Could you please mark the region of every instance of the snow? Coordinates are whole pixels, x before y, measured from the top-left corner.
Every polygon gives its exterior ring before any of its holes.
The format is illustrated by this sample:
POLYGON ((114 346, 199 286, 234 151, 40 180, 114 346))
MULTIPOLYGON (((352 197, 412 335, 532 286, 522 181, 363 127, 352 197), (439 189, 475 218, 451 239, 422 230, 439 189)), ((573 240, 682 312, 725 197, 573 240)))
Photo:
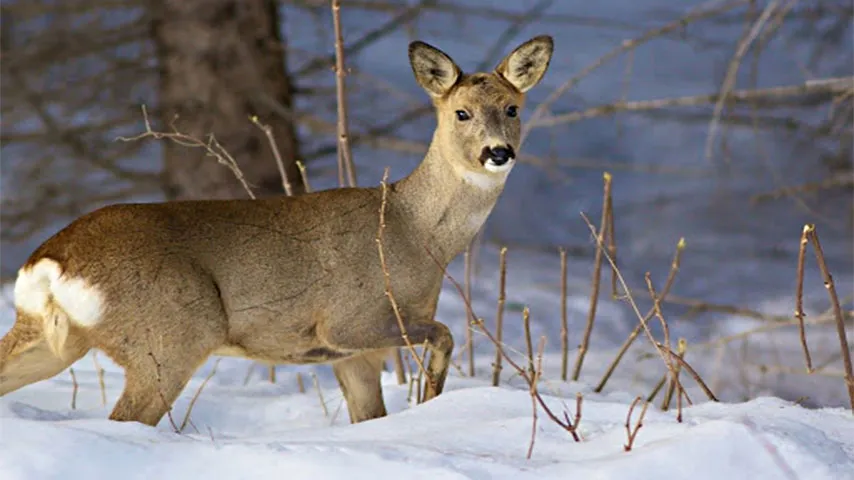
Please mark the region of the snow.
MULTIPOLYGON (((583 394, 579 444, 540 412, 532 459, 526 459, 532 423, 530 394, 506 369, 501 387, 488 386, 486 369, 475 378, 465 378, 452 370, 444 395, 421 405, 411 405, 407 385, 398 386, 391 371, 384 374, 384 390, 389 416, 351 426, 343 399, 327 367, 280 367, 275 385, 256 373, 244 384, 250 362, 234 358, 211 359, 196 375, 172 409, 174 424, 183 425, 191 402, 213 367, 217 370, 200 392, 182 432, 177 434, 167 416, 155 428, 106 420, 124 384, 121 369, 101 355, 107 404, 102 406, 97 370, 90 355, 73 365, 78 385, 75 408, 71 408, 73 384, 68 372, 0 397, 0 478, 5 480, 126 478, 131 479, 171 478, 332 478, 539 478, 632 479, 663 478, 854 479, 854 416, 842 407, 810 409, 773 397, 761 396, 741 403, 706 402, 695 388, 688 388, 695 404, 684 409, 683 422, 677 422, 675 414, 650 406, 630 452, 624 451, 626 414, 637 390, 630 382, 620 381, 621 388, 594 394, 588 384, 553 381, 557 357, 546 355, 546 377, 539 386, 544 399, 554 412, 575 415, 575 393, 583 394), (307 373, 316 372, 322 395, 318 395, 307 373), (307 392, 298 392, 296 372, 302 372, 307 392)), ((14 316, 7 300, 0 319, 0 331, 10 328, 14 316)), ((489 359, 481 354, 479 364, 488 366, 489 359)), ((598 365, 597 355, 590 355, 590 365, 598 365)))
MULTIPOLYGON (((665 372, 644 338, 639 338, 601 394, 592 390, 636 320, 624 302, 612 301, 606 279, 587 359, 579 382, 559 382, 559 270, 556 246, 569 249, 568 319, 573 350, 583 329, 589 302, 592 244, 579 212, 597 219, 601 205, 601 171, 612 171, 621 269, 632 287, 642 286, 646 270, 660 288, 678 238, 685 236, 688 244, 672 294, 724 304, 734 304, 791 319, 798 238, 804 222, 816 222, 841 298, 854 290, 854 232, 838 213, 850 208, 850 195, 829 196, 820 202, 808 198, 809 213, 786 201, 750 205, 751 194, 813 179, 818 171, 782 135, 760 137, 771 166, 753 158, 756 147, 753 132, 730 130, 728 146, 738 160, 725 168, 701 158, 708 124, 624 115, 619 120, 599 119, 549 130, 533 130, 522 153, 570 161, 550 169, 518 164, 486 227, 484 245, 478 253, 473 294, 475 311, 491 326, 498 294, 498 247, 508 245, 507 306, 504 331, 507 350, 518 359, 523 348, 520 306, 530 306, 533 337, 547 336, 541 390, 547 403, 560 412, 565 402, 574 414, 575 394, 584 394, 580 444, 541 414, 532 459, 525 459, 531 434, 531 400, 523 384, 505 367, 501 388, 487 384, 493 348, 482 335, 474 335, 478 369, 475 378, 465 378, 452 368, 444 395, 423 405, 410 405, 407 386, 397 386, 392 373, 383 378, 389 417, 351 426, 338 387, 328 367, 280 367, 275 385, 266 380, 259 367, 244 385, 250 361, 223 358, 191 411, 192 424, 177 434, 166 417, 156 428, 105 420, 123 388, 123 371, 101 355, 107 405, 102 405, 98 377, 90 354, 73 365, 79 386, 75 408, 71 409, 72 381, 68 371, 0 398, 0 479, 197 478, 530 478, 637 479, 658 478, 854 479, 854 423, 838 368, 839 343, 832 325, 809 325, 808 336, 816 364, 832 363, 822 374, 805 375, 797 331, 792 325, 723 344, 723 340, 769 323, 740 315, 715 313, 695 315, 670 303, 664 306, 673 337, 688 339, 688 359, 724 403, 710 403, 689 379, 684 382, 695 405, 685 408, 683 423, 652 405, 630 453, 624 451, 626 414, 635 395, 647 395, 665 372), (618 166, 652 165, 680 173, 651 175, 618 166), (328 416, 311 381, 311 373, 317 374, 328 416), (308 393, 297 391, 296 373, 302 373, 308 393)), ((624 40, 676 17, 672 0, 555 2, 548 13, 589 15, 634 24, 634 31, 536 22, 518 31, 517 42, 545 32, 555 35, 556 55, 542 85, 533 89, 523 120, 553 89, 624 40)), ((715 92, 730 59, 741 25, 700 24, 687 28, 688 40, 660 39, 635 52, 629 99, 647 99, 715 92), (690 43, 690 39, 727 39, 723 48, 711 51, 690 43)), ((506 25, 481 18, 477 29, 465 29, 443 17, 427 13, 417 36, 445 50, 467 69, 479 61, 506 25)), ((377 42, 350 61, 399 89, 393 92, 417 102, 426 102, 401 51, 410 39, 403 29, 377 42)), ((613 101, 623 89, 623 59, 594 73, 554 106, 555 114, 613 101)), ((353 148, 361 184, 377 184, 386 165, 396 179, 412 169, 418 156, 361 147, 353 148)), ((787 85, 804 81, 797 53, 782 40, 766 44, 759 85, 787 85)), ((440 298, 438 318, 449 326, 459 346, 465 339, 464 307, 451 287, 440 298)), ((815 321, 829 304, 810 253, 805 284, 807 320, 815 321)), ((386 101, 389 92, 379 89, 381 102, 353 97, 350 110, 380 124, 398 112, 400 103, 386 101)), ((180 426, 195 394, 214 366, 213 358, 200 369, 174 406, 173 417, 180 426)), ((329 35, 291 34, 294 51, 329 54, 329 35)), ((3 269, 14 271, 43 237, 18 245, 3 244, 3 269)), ((345 34, 352 40, 377 25, 374 19, 347 12, 345 34)), ((399 135, 428 142, 434 119, 428 118, 400 130, 399 135)), ((0 334, 7 332, 14 321, 9 289, 0 292, 0 334)), ((322 161, 308 166, 315 189, 333 185, 322 161)), ((286 31, 313 29, 312 19, 292 13, 286 31)), ((850 60, 845 65, 816 67, 816 76, 851 74, 850 60)), ((677 7, 681 12, 707 2, 693 0, 677 7)), ((459 260, 450 267, 455 278, 463 279, 459 260)), ((851 59, 848 44, 835 59, 851 59)), ((324 71, 316 81, 330 83, 333 77, 324 71)))

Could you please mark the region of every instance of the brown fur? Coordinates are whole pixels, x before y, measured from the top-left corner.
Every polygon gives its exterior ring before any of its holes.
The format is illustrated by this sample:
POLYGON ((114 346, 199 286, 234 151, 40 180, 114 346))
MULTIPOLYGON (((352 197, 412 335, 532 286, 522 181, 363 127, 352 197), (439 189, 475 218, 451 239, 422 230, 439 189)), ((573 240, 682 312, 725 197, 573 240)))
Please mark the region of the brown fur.
MULTIPOLYGON (((58 263, 66 277, 83 279, 101 291, 105 304, 98 323, 88 328, 71 325, 60 357, 53 354, 43 338, 43 320, 19 311, 17 322, 0 342, 0 395, 60 372, 91 348, 101 349, 126 370, 126 387, 109 418, 156 425, 196 370, 212 354, 240 356, 271 363, 332 363, 354 423, 386 415, 380 384, 381 361, 389 349, 405 345, 386 295, 376 244, 381 193, 380 187, 335 189, 298 196, 245 200, 209 200, 113 205, 82 216, 41 245, 28 260, 24 269, 46 258, 58 263)), ((433 98, 439 122, 424 161, 409 176, 389 186, 384 247, 395 294, 413 344, 428 342, 432 352, 428 372, 437 384, 426 394, 429 399, 441 394, 454 342, 447 327, 433 320, 445 266, 464 249, 488 215, 502 191, 506 174, 485 170, 479 158, 484 147, 519 146, 520 120, 505 115, 507 105, 522 107, 525 91, 541 79, 553 50, 550 37, 537 37, 520 47, 493 72, 464 75, 447 55, 419 41, 410 46, 410 59, 416 78, 433 98), (461 123, 453 113, 461 108, 470 112, 472 119, 461 123), (439 259, 440 266, 425 251, 425 247, 439 259)))

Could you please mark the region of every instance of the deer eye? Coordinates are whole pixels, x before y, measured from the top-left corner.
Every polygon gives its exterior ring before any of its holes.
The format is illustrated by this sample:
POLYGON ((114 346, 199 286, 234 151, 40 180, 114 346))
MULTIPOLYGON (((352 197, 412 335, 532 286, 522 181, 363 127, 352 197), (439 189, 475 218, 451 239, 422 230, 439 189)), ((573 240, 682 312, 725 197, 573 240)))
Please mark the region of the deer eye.
POLYGON ((506 108, 506 115, 509 117, 513 118, 517 117, 518 113, 518 107, 514 105, 511 105, 506 108))
POLYGON ((457 110, 455 113, 458 120, 461 121, 466 121, 470 119, 471 118, 469 114, 466 111, 462 110, 457 110))

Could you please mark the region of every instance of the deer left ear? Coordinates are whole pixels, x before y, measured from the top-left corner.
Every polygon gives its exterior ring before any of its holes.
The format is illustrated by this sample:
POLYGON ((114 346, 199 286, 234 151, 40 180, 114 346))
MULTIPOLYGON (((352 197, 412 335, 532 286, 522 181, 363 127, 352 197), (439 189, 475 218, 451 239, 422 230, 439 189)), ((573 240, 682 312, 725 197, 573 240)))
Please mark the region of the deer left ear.
POLYGON ((553 51, 553 40, 551 36, 545 35, 535 37, 521 45, 508 55, 496 68, 496 72, 504 78, 521 92, 525 92, 537 84, 543 77, 548 67, 553 51))

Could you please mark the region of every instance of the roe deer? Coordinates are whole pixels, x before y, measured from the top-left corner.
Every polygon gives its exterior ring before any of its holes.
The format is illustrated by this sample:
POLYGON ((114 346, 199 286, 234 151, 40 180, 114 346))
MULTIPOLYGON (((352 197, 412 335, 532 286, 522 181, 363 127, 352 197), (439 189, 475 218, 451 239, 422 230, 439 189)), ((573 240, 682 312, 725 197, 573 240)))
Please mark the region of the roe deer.
MULTIPOLYGON (((157 425, 201 364, 211 355, 237 356, 274 364, 331 363, 354 423, 387 415, 380 383, 382 361, 391 349, 406 345, 387 296, 376 242, 382 188, 336 188, 298 196, 239 200, 202 200, 110 205, 80 217, 38 247, 19 271, 15 286, 16 323, 0 342, 0 396, 59 373, 93 348, 101 349, 125 370, 125 388, 108 418, 157 425)), ((431 97, 437 116, 437 127, 422 163, 406 177, 388 185, 383 248, 395 295, 412 345, 427 342, 432 355, 426 370, 431 380, 424 399, 441 394, 454 342, 448 328, 434 319, 445 266, 466 247, 493 209, 515 160, 520 138, 520 119, 525 93, 542 79, 552 56, 553 42, 550 36, 538 36, 517 47, 492 72, 464 74, 448 55, 420 40, 409 44, 409 59, 415 78, 431 97)))

